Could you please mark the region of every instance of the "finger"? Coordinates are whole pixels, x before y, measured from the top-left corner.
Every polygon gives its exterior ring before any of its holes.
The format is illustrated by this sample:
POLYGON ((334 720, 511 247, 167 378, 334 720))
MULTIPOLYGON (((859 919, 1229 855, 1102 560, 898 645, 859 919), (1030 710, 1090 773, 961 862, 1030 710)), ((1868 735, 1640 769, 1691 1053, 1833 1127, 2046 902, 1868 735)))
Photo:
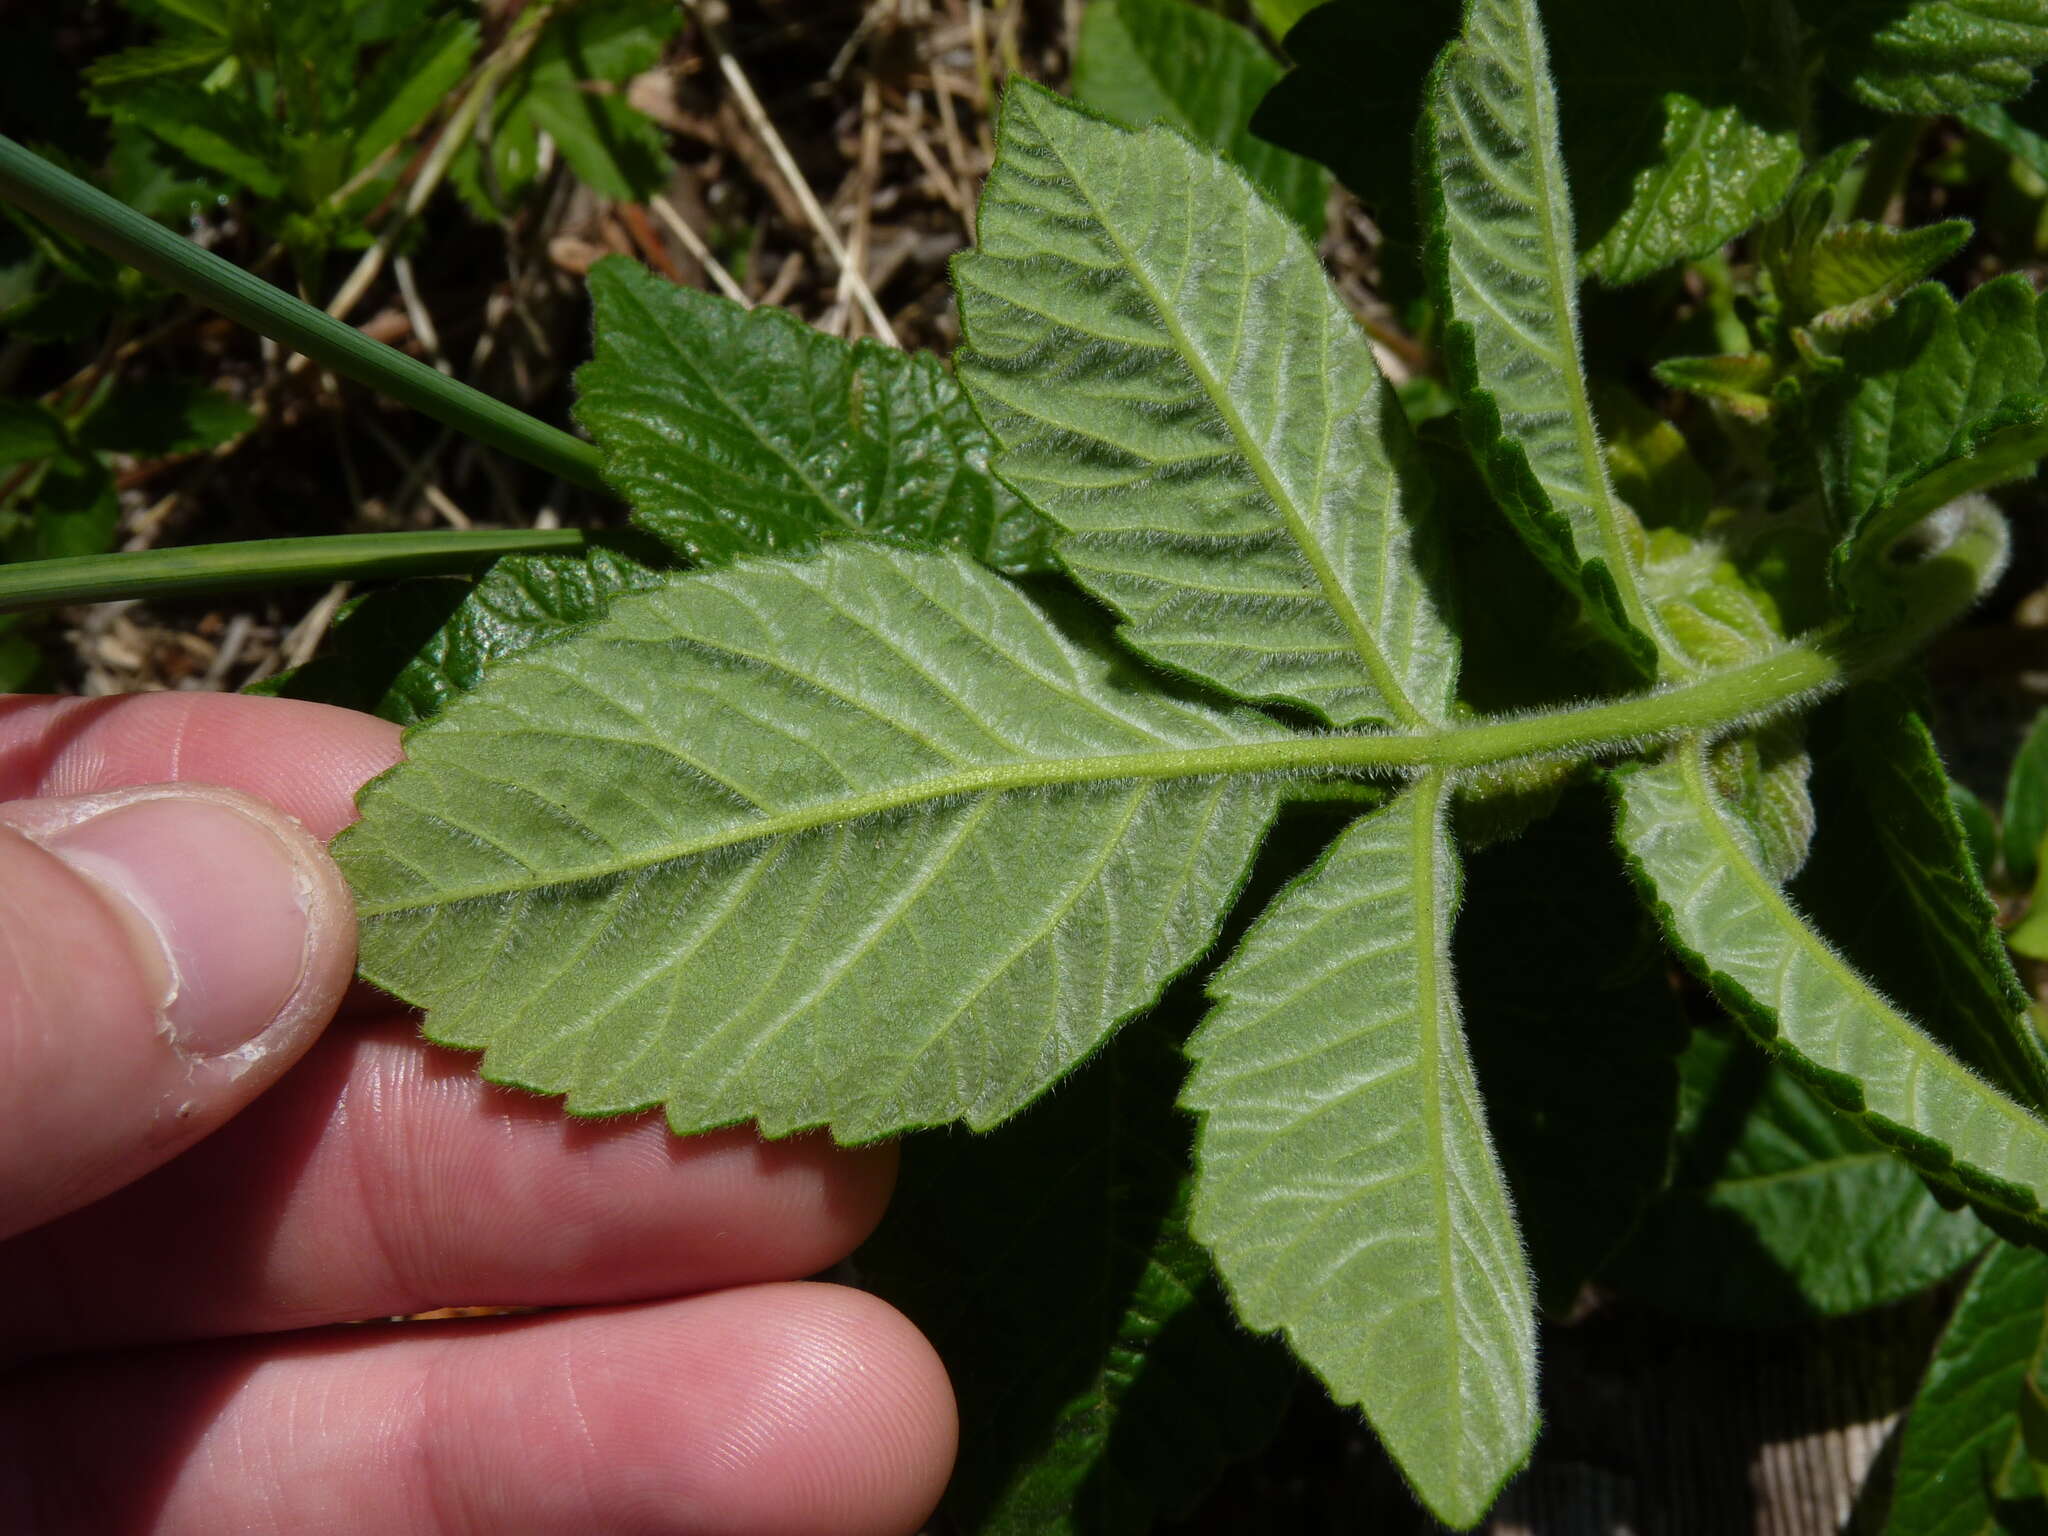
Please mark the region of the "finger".
POLYGON ((0 1235, 19 1231, 130 1182, 218 1127, 296 1062, 331 1016, 354 969, 355 929, 352 902, 338 871, 306 829, 265 803, 228 788, 170 785, 0 804, 0 1060, 0 1235))
POLYGON ((399 758, 398 727, 364 714, 306 702, 198 693, 161 693, 95 700, 25 696, 0 699, 0 800, 87 794, 125 786, 179 781, 209 783, 241 789, 289 814, 323 842, 354 818, 354 791, 399 758))
POLYGON ((407 1536, 469 1531, 690 1533, 694 1536, 884 1536, 914 1532, 936 1502, 952 1460, 955 1426, 951 1394, 936 1356, 911 1326, 879 1300, 835 1286, 758 1287, 643 1308, 545 1317, 508 1325, 463 1324, 338 1333, 280 1346, 208 1346, 52 1366, 0 1386, 0 1528, 50 1533, 376 1532, 407 1536))
POLYGON ((563 1305, 633 1300, 815 1273, 851 1252, 880 1219, 895 1174, 895 1148, 839 1149, 820 1136, 764 1144, 747 1128, 687 1139, 672 1137, 657 1116, 580 1124, 564 1118, 558 1103, 484 1084, 467 1056, 420 1047, 408 1019, 373 1028, 337 1027, 272 1093, 181 1159, 99 1204, 0 1246, 0 1356, 146 1340, 222 1336, 408 1313, 454 1304, 563 1305))

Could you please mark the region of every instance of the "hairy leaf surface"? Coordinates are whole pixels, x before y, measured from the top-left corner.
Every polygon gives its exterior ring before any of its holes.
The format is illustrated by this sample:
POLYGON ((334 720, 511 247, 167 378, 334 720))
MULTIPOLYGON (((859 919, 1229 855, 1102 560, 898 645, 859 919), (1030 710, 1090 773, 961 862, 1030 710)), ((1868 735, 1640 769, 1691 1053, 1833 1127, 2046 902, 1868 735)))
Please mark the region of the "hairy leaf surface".
POLYGON ((635 523, 692 559, 718 563, 745 553, 804 552, 835 534, 887 533, 954 548, 1012 574, 1049 568, 1042 521, 989 472, 990 439, 952 380, 930 354, 906 354, 869 340, 848 344, 773 308, 748 312, 727 299, 672 284, 621 258, 600 263, 589 276, 597 323, 595 359, 578 371, 578 418, 606 453, 605 476, 632 507, 635 523))
POLYGON ((1867 682, 1815 713, 1810 726, 1820 768, 1817 786, 1822 805, 1815 859, 1794 889, 1795 897, 1856 967, 1953 1054, 2025 1106, 2048 1111, 2048 1057, 2030 1016, 2030 999, 2007 954, 1995 905, 1983 886, 1949 796, 1949 784, 1929 728, 1902 686, 1867 682))
POLYGON ((2002 856, 2006 867, 2017 884, 2031 884, 2038 872, 2042 842, 2048 838, 2048 710, 2044 710, 2031 723, 2008 773, 2003 808, 2002 856))
POLYGON ((980 248, 955 266, 968 347, 959 357, 959 375, 1002 447, 1001 474, 1065 529, 1059 556, 1079 582, 1125 616, 1122 637, 1147 656, 1245 699, 1291 701, 1337 723, 1442 721, 1455 691, 1455 649, 1435 584, 1436 560, 1416 527, 1423 497, 1405 424, 1361 334, 1295 226, 1254 194, 1241 172, 1164 127, 1132 133, 1022 82, 1005 95, 999 155, 980 204, 980 248))
POLYGON ((1253 109, 1283 73, 1281 66, 1250 32, 1225 18, 1179 0, 1095 0, 1084 13, 1073 64, 1073 89, 1077 100, 1135 127, 1165 121, 1233 160, 1313 240, 1321 235, 1330 180, 1320 166, 1253 135, 1249 127, 1253 109))
POLYGON ((1985 1259, 1957 1304, 1905 1421, 1886 1536, 1983 1536, 2035 1529, 2042 1489, 2020 1428, 2023 1394, 2048 1390, 2042 1363, 2048 1356, 2048 1255, 2000 1245, 1985 1259))
POLYGON ((1195 1067, 1183 1100, 1200 1115, 1193 1229, 1211 1251, 1241 1316, 1254 1328, 1282 1331, 1339 1402, 1359 1404, 1424 1501, 1452 1525, 1473 1525, 1527 1455, 1535 1434, 1534 1345, 1530 1279, 1465 1046, 1451 969, 1450 930, 1460 880, 1440 781, 1428 776, 1386 806, 1352 824, 1319 864, 1276 898, 1210 986, 1218 1004, 1188 1045, 1195 1067))
POLYGON ((1864 104, 1888 112, 1932 115, 1953 112, 1975 103, 2009 99, 2027 90, 2034 69, 2048 59, 2048 3, 2028 0, 1794 0, 1798 10, 1820 33, 1820 44, 1830 76, 1864 104))
POLYGON ((849 1142, 957 1118, 982 1127, 1006 1118, 1081 1059, 1209 944, 1271 813, 1278 787, 1260 777, 1187 778, 1185 749, 1271 741, 1279 731, 1261 716, 1176 702, 1116 659, 1063 636, 1015 589, 959 558, 849 542, 806 562, 751 562, 616 599, 601 622, 493 669, 478 688, 408 739, 409 760, 363 793, 364 820, 336 845, 359 898, 363 974, 429 1011, 426 1030, 444 1043, 483 1050, 486 1076, 567 1097, 571 1112, 603 1115, 663 1103, 679 1132, 757 1118, 768 1135, 826 1123, 849 1142))
POLYGON ((1903 1156, 1930 1180, 1970 1197, 1999 1229, 2048 1235, 2040 1205, 2048 1191, 2048 1126, 1970 1071, 1865 980, 1805 922, 1761 865, 1756 840, 1715 793, 1702 746, 1683 743, 1659 763, 1620 774, 1620 841, 1676 948, 1746 1026, 1827 1101, 1903 1156))
POLYGON ((1912 1169, 1839 1113, 1828 1108, 1743 1038, 1704 1029, 1696 1033, 1681 1065, 1683 1110, 1679 1158, 1672 1189, 1650 1212, 1607 1277, 1627 1293, 1683 1314, 1733 1326, 1780 1326, 1817 1316, 1841 1316, 1902 1300, 1949 1276, 1987 1246, 1991 1234, 1966 1211, 1944 1211, 1912 1169))
POLYGON ((1298 1376, 1282 1349, 1242 1331, 1215 1282, 1207 1256, 1187 1230, 1189 1124, 1173 1107, 1185 1069, 1169 1003, 1128 1028, 1068 1083, 987 1137, 932 1135, 911 1140, 887 1220, 856 1258, 865 1282, 911 1316, 944 1357, 968 1426, 945 1507, 966 1531, 1034 1536, 1145 1530, 1157 1514, 1177 1512, 1208 1486, 1226 1463, 1254 1451, 1277 1426, 1298 1376))
POLYGON ((1983 284, 1959 305, 1942 285, 1928 284, 1908 292, 1889 318, 1849 338, 1842 350, 1843 369, 1815 395, 1812 418, 1823 484, 1838 521, 1850 531, 1840 561, 1874 560, 1906 528, 1939 505, 1985 485, 2030 473, 2048 446, 2048 353, 2042 338, 2044 316, 2025 277, 2011 275, 1983 284))
POLYGON ((1572 216, 1557 138, 1557 107, 1536 0, 1472 0, 1461 35, 1446 50, 1433 75, 1420 135, 1428 273, 1446 317, 1445 349, 1475 456, 1495 496, 1539 557, 1574 592, 1643 676, 1654 675, 1664 643, 1661 624, 1636 588, 1631 550, 1637 534, 1631 515, 1613 493, 1581 363, 1572 216))
MULTIPOLYGON (((1560 128, 1585 273, 1610 282, 1631 283, 1686 257, 1706 254, 1756 222, 1783 197, 1801 165, 1798 138, 1785 94, 1771 85, 1774 39, 1760 19, 1712 6, 1645 6, 1630 0, 1553 0, 1542 7, 1562 117, 1560 128)), ((1459 6, 1448 0, 1389 6, 1380 0, 1339 0, 1323 6, 1288 39, 1297 64, 1253 120, 1261 133, 1325 164, 1375 209, 1376 219, 1396 242, 1412 240, 1415 220, 1409 138, 1422 76, 1457 26, 1459 6)))

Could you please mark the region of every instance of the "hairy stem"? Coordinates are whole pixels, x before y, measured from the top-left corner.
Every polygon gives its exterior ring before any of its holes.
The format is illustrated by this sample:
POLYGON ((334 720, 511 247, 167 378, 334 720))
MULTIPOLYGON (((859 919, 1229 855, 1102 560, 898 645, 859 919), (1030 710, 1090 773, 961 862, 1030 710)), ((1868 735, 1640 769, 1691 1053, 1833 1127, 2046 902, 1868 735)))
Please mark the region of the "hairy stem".
POLYGON ((622 858, 611 856, 585 870, 556 870, 469 889, 438 888, 416 899, 362 906, 363 917, 605 878, 725 849, 968 796, 1102 783, 1264 774, 1358 775, 1423 772, 1452 777, 1464 770, 1549 755, 1590 758, 1689 733, 1712 736, 1802 703, 1847 681, 1844 667, 1824 650, 1795 643, 1761 660, 1620 700, 1508 718, 1491 718, 1407 732, 1304 735, 1226 746, 1027 760, 966 769, 877 790, 829 798, 622 858))

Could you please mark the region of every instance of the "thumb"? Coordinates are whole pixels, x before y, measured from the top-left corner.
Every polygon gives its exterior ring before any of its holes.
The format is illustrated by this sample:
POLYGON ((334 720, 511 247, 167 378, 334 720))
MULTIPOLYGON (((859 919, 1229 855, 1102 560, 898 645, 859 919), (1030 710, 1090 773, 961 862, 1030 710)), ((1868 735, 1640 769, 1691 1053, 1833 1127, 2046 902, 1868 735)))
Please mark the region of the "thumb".
POLYGON ((341 876, 317 841, 289 816, 237 790, 182 783, 0 804, 0 1237, 39 1223, 121 1187, 212 1131, 268 1086, 300 1056, 332 1015, 352 972, 356 939, 352 904, 341 876))

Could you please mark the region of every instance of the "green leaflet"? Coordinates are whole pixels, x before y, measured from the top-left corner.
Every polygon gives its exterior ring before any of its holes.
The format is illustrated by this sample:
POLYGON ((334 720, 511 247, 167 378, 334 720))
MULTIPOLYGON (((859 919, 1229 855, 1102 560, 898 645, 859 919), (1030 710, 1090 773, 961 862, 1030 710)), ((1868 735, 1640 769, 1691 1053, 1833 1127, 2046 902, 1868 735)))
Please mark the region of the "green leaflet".
POLYGON ((589 277, 597 324, 595 358, 578 372, 577 418, 606 452, 606 478, 632 506, 635 523, 693 560, 721 562, 743 553, 803 552, 834 533, 879 532, 955 548, 1013 574, 1050 568, 1043 525, 988 469, 989 438, 952 381, 931 355, 907 355, 869 340, 848 345, 774 309, 746 311, 726 299, 677 286, 626 260, 598 263, 589 277))
POLYGON ((848 542, 806 562, 750 562, 616 599, 598 624, 494 667, 478 687, 408 738, 409 760, 363 792, 364 819, 335 844, 360 903, 363 975, 428 1012, 431 1037, 484 1052, 487 1077, 566 1096, 571 1113, 607 1115, 663 1102, 679 1133, 755 1118, 770 1136, 824 1123, 849 1142, 958 1118, 985 1128, 1019 1109, 1088 1053, 1207 946, 1237 889, 1278 795, 1269 777, 1188 777, 1186 749, 1270 742, 1282 733, 1260 716, 1175 702, 1111 657, 1065 638, 1015 589, 955 557, 848 542))
POLYGON ((1905 1422, 1886 1536, 1992 1536, 2038 1528, 2042 1488, 2023 1442, 2021 1419, 2022 1394, 2048 1386, 2041 1367, 2048 1350, 2048 1255, 2002 1246, 1995 1248, 1969 1282, 1942 1337, 1905 1422))
POLYGON ((2026 279, 2013 274, 1979 286, 1959 305, 1940 285, 1928 284, 1908 292, 1886 320, 1845 340, 1841 370, 1815 392, 1810 419, 1823 484, 1838 522, 1849 533, 1837 558, 1838 573, 1877 559, 1902 532, 1937 507, 1981 487, 2030 472, 2048 447, 2048 353, 2044 353, 2042 312, 2026 279))
POLYGON ((1003 450, 1000 474, 1066 531, 1057 548, 1075 578, 1127 620, 1120 636, 1148 657, 1246 699, 1294 702, 1335 723, 1443 721, 1455 690, 1456 654, 1420 526, 1422 495, 1405 424, 1366 343, 1295 226, 1248 190, 1241 173, 1164 127, 1131 133, 1022 82, 1005 95, 998 158, 980 204, 980 248, 954 268, 968 346, 957 361, 961 379, 1003 450))
POLYGON ((1864 104, 1887 112, 1932 115, 1957 111, 1974 103, 2005 100, 2026 91, 2035 68, 2048 60, 2048 4, 2037 0, 1793 0, 1802 17, 1818 31, 1828 75, 1864 104))
POLYGON ((1185 1070, 1169 1004, 1131 1025, 1056 1092, 987 1137, 927 1136, 911 1140, 889 1217, 856 1257, 864 1283, 903 1309, 940 1350, 959 1395, 965 1434, 945 1508, 965 1532, 1025 1536, 1144 1531, 1156 1515, 1181 1511, 1232 1460, 1254 1451, 1277 1426, 1298 1376, 1283 1350, 1239 1328, 1186 1224, 1188 1123, 1173 1106, 1185 1070))
POLYGON ((1549 569, 1575 593, 1640 675, 1650 678, 1675 649, 1635 582, 1631 551, 1638 530, 1612 490, 1580 360, 1572 216, 1557 139, 1557 108, 1536 0, 1471 0, 1464 29, 1436 65, 1419 131, 1429 280, 1446 317, 1444 347, 1475 457, 1501 506, 1549 569))
MULTIPOLYGON (((1706 255, 1768 214, 1791 185, 1802 161, 1791 100, 1774 84, 1776 42, 1766 22, 1721 6, 1645 6, 1633 0, 1549 0, 1542 8, 1561 109, 1561 139, 1585 274, 1612 283, 1632 283, 1687 257, 1706 255)), ((1288 38, 1297 65, 1254 117, 1259 133, 1327 165, 1370 205, 1393 240, 1406 244, 1414 229, 1412 162, 1407 151, 1421 76, 1459 23, 1454 0, 1334 0, 1288 38)))
POLYGON ((2048 1111, 2048 1056, 2030 1018, 2030 999, 2007 955, 1995 905, 1981 883, 1950 801, 1948 780, 1927 726, 1903 687, 1865 682, 1812 715, 1809 732, 1820 764, 1816 787, 1822 810, 1814 860, 1793 890, 1794 898, 1858 969, 1954 1055, 2022 1104, 2048 1111))
POLYGON ((1910 1168, 1740 1037, 1702 1029, 1682 1059, 1681 1145, 1672 1191, 1651 1210, 1606 1278, 1625 1292, 1682 1314, 1733 1326, 1781 1326, 1816 1316, 1841 1316, 1902 1300, 1949 1276, 1985 1248, 1990 1233, 1966 1211, 1945 1212, 1910 1168))
POLYGON ((1869 321, 1884 313, 1898 298, 1954 256, 1969 239, 1973 227, 1965 220, 1953 220, 1903 230, 1865 222, 1831 225, 1777 254, 1782 258, 1771 266, 1774 284, 1789 323, 1842 330, 1869 321))
POLYGON ((1849 1114, 1933 1182, 1969 1197, 2000 1230, 2048 1233, 2040 1208, 2048 1185, 2048 1126, 1977 1077, 1885 999, 1805 922, 1759 864, 1755 840, 1713 792, 1702 746, 1682 743, 1660 762, 1621 773, 1619 840, 1675 947, 1747 1027, 1832 1106, 1849 1114))
POLYGON ((1211 1251, 1240 1314, 1254 1329, 1280 1330, 1340 1403, 1359 1404, 1411 1483, 1438 1516, 1459 1527, 1473 1526, 1529 1452, 1536 1430, 1531 1283, 1465 1048, 1451 971, 1450 930, 1459 884, 1441 777, 1429 774, 1384 808, 1353 823, 1316 867, 1277 897, 1210 985, 1218 1005, 1188 1044, 1195 1065, 1183 1101, 1200 1115, 1193 1230, 1211 1251))
POLYGON ((1084 14, 1073 64, 1073 94, 1086 105, 1134 126, 1163 121, 1232 159, 1313 240, 1322 234, 1329 181, 1321 167, 1252 135, 1249 125, 1253 109, 1284 71, 1250 32, 1223 17, 1177 0, 1093 0, 1084 14))

